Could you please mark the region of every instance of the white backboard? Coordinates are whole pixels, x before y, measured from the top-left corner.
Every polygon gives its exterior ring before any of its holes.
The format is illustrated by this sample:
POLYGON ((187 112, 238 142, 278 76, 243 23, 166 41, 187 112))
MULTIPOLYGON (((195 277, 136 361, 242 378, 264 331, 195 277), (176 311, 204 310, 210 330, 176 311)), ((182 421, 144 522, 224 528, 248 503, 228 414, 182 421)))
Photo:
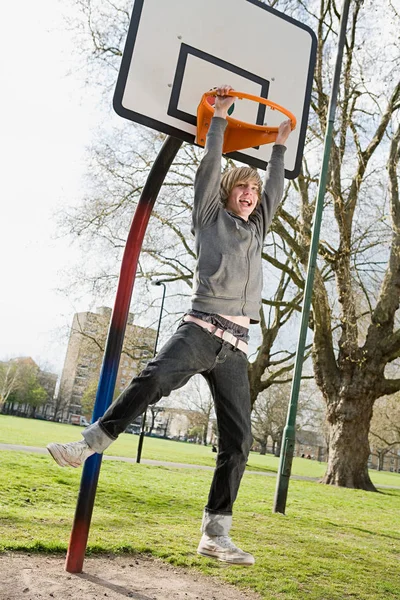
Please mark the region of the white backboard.
MULTIPOLYGON (((256 0, 135 0, 131 21, 114 97, 114 109, 123 117, 192 143, 196 134, 196 113, 202 94, 214 86, 227 83, 239 91, 266 98, 288 109, 297 118, 297 128, 290 136, 285 157, 286 178, 295 178, 299 173, 306 131, 316 51, 316 38, 311 29, 256 0)), ((285 117, 277 111, 272 111, 254 102, 237 101, 233 117, 258 124, 278 125, 285 117)), ((232 158, 260 168, 265 168, 271 154, 272 144, 229 154, 232 158)))

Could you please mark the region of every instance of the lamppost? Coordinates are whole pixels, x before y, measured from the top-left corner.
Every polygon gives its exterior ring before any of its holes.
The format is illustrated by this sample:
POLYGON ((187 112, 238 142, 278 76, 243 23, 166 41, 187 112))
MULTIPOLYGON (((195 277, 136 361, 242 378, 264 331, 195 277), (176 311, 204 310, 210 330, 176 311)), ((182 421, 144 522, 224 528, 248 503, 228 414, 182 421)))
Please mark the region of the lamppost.
MULTIPOLYGON (((153 353, 153 357, 156 356, 161 323, 164 303, 166 291, 166 284, 160 280, 156 280, 151 282, 152 285, 159 286, 163 286, 163 290, 160 310, 157 329, 156 336, 153 353)), ((147 409, 143 412, 137 452, 136 463, 140 463, 145 432, 146 417, 147 409)))

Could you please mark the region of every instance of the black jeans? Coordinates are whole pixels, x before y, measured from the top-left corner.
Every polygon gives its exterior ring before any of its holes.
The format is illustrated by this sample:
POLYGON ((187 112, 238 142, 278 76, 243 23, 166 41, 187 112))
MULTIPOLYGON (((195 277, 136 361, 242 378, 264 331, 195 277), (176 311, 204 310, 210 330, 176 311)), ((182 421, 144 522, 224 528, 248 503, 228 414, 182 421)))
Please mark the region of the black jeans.
POLYGON ((217 461, 206 508, 208 512, 228 515, 232 514, 232 507, 236 498, 252 442, 250 418, 251 412, 247 356, 241 351, 226 343, 195 323, 188 322, 181 324, 175 333, 157 355, 129 385, 105 413, 98 423, 101 428, 110 438, 115 439, 139 415, 143 413, 149 404, 154 404, 173 390, 180 388, 195 374, 202 374, 208 382, 213 397, 219 434, 217 461))

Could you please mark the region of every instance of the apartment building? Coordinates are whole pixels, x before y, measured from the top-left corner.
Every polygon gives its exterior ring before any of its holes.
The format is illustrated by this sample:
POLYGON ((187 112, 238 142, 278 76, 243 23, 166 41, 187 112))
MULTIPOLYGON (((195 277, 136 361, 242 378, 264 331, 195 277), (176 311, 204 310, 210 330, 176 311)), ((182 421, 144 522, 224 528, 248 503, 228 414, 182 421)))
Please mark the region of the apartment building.
MULTIPOLYGON (((62 401, 62 418, 66 420, 71 413, 81 414, 81 406, 82 396, 89 386, 97 386, 99 378, 112 310, 107 307, 100 307, 94 312, 83 312, 74 314, 66 356, 59 388, 59 395, 62 401)), ((134 315, 129 314, 116 383, 115 390, 117 396, 126 386, 132 377, 138 374, 153 355, 156 333, 154 329, 139 327, 133 323, 134 315)))

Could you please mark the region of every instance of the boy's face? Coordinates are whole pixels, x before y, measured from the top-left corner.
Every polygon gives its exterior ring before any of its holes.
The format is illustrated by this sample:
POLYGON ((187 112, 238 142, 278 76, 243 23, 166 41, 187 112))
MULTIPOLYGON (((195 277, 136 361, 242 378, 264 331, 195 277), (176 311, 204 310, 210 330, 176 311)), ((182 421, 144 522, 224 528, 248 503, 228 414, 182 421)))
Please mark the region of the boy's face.
POLYGON ((247 181, 238 181, 232 189, 225 205, 225 209, 239 216, 246 221, 247 221, 250 215, 257 206, 258 198, 258 186, 257 182, 253 180, 247 181))

